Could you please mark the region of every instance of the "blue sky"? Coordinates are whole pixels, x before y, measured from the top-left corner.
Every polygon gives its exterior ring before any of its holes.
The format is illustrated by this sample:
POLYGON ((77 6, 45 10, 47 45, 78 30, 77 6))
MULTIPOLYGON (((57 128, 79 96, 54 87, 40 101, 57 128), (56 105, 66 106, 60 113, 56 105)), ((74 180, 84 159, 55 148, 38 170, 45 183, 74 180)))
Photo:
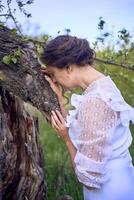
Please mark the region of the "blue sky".
POLYGON ((33 24, 33 28, 26 19, 26 18, 19 14, 17 15, 20 22, 24 25, 26 30, 31 29, 31 34, 35 33, 34 34, 42 32, 47 33, 53 36, 57 36, 57 32, 60 30, 63 35, 65 28, 71 29, 71 35, 75 35, 79 37, 86 38, 90 41, 94 41, 98 33, 97 28, 98 20, 101 15, 107 23, 106 28, 108 30, 112 30, 115 32, 120 29, 124 27, 130 31, 131 31, 131 34, 134 34, 134 0, 76 0, 34 0, 34 4, 25 8, 32 14, 32 18, 28 20, 33 24))

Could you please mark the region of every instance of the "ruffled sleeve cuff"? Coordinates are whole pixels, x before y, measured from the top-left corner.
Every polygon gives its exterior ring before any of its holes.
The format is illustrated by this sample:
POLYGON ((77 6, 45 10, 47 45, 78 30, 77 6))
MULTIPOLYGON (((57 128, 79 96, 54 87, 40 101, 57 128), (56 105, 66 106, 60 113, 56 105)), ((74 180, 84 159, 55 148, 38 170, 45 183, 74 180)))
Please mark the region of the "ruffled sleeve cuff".
POLYGON ((88 187, 101 188, 101 185, 107 181, 108 179, 109 181, 109 173, 106 169, 105 167, 105 163, 103 162, 97 162, 85 156, 79 152, 77 151, 74 161, 75 163, 75 172, 79 181, 84 185, 88 187))

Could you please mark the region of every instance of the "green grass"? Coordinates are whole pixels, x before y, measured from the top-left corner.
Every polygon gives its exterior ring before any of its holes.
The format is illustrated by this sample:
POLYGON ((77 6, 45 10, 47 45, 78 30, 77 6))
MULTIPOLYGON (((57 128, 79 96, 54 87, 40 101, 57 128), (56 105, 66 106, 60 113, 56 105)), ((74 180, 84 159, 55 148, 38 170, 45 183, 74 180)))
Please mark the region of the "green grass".
POLYGON ((45 169, 47 184, 47 199, 50 200, 56 200, 57 197, 61 195, 65 195, 67 194, 71 196, 76 200, 82 200, 82 187, 78 181, 77 180, 72 168, 69 155, 67 150, 64 144, 61 140, 60 137, 59 139, 49 123, 46 122, 40 114, 39 118, 40 124, 40 142, 42 145, 44 151, 45 165, 45 169))

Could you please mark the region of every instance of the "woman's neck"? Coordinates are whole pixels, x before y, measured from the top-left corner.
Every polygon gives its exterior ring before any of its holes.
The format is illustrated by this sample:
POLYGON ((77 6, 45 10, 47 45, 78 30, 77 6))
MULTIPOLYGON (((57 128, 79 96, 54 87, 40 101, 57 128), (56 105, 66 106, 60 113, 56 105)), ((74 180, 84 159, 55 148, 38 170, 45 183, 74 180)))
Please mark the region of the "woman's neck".
POLYGON ((103 78, 101 77, 105 77, 106 76, 102 73, 98 71, 92 67, 91 66, 87 66, 82 69, 83 68, 81 68, 78 74, 77 79, 77 83, 78 87, 79 87, 85 90, 91 83, 97 80, 103 78))

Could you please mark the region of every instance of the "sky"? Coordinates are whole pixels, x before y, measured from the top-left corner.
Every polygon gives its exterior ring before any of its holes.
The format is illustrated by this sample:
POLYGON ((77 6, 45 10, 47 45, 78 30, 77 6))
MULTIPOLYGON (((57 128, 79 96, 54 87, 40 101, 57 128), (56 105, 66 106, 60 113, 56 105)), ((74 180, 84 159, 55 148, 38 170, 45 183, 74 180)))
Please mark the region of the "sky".
MULTIPOLYGON (((94 42, 99 33, 97 29, 97 25, 99 21, 99 17, 102 16, 105 21, 107 22, 106 26, 106 30, 116 32, 124 27, 128 30, 134 35, 134 0, 75 0, 34 0, 33 4, 26 7, 26 10, 32 14, 32 18, 29 19, 29 21, 21 14, 17 14, 16 16, 23 26, 25 31, 31 34, 35 35, 41 33, 47 33, 54 37, 58 35, 57 31, 60 31, 60 34, 65 34, 65 28, 71 29, 71 34, 83 38, 87 38, 90 42, 94 42)), ((13 0, 13 6, 15 6, 15 0, 13 0)))

